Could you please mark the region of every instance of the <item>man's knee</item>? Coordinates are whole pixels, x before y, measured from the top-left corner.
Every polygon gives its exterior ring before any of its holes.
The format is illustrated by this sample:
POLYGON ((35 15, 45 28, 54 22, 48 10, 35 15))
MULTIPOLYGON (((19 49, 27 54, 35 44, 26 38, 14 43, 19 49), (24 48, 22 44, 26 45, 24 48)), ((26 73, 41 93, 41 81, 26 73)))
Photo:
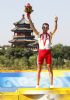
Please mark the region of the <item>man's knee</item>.
POLYGON ((37 69, 39 73, 40 71, 41 73, 42 67, 40 64, 37 69))
POLYGON ((47 64, 48 70, 49 71, 51 72, 52 70, 52 68, 50 64, 47 64))

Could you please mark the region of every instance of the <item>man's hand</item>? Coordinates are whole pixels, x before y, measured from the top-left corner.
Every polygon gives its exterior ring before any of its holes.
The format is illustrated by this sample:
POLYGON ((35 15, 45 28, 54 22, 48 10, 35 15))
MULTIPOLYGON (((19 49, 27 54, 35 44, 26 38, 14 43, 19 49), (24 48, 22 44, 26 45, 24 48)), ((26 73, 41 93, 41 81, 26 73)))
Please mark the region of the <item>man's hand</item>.
POLYGON ((57 29, 57 25, 58 17, 56 16, 54 20, 55 24, 54 22, 55 26, 54 24, 54 30, 51 32, 52 36, 53 36, 57 29))
POLYGON ((30 13, 27 13, 27 18, 30 19, 30 13))
POLYGON ((58 17, 56 16, 55 18, 55 22, 57 22, 58 21, 58 17))

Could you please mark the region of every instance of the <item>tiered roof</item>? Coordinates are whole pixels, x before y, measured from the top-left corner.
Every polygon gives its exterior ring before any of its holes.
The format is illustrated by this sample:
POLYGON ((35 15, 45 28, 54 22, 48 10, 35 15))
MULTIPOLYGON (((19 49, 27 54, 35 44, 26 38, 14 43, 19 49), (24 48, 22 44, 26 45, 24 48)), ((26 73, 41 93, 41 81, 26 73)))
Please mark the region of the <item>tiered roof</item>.
POLYGON ((11 43, 15 45, 22 45, 26 47, 28 46, 29 48, 29 44, 31 44, 33 48, 32 42, 33 43, 37 40, 34 39, 35 37, 32 32, 34 31, 30 28, 30 25, 26 19, 25 19, 24 15, 23 15, 21 20, 15 23, 14 22, 15 28, 14 28, 10 31, 14 32, 14 34, 13 39, 9 41, 11 43), (32 33, 32 34, 31 35, 31 33, 32 33))

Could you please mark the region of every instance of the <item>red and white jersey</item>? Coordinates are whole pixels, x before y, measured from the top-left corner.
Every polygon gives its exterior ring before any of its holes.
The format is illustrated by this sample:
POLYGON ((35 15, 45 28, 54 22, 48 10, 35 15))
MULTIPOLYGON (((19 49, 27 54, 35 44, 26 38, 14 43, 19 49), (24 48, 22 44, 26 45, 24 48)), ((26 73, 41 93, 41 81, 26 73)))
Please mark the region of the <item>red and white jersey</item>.
POLYGON ((51 45, 51 34, 45 33, 47 34, 42 34, 38 37, 39 49, 47 49, 45 50, 50 49, 51 45))

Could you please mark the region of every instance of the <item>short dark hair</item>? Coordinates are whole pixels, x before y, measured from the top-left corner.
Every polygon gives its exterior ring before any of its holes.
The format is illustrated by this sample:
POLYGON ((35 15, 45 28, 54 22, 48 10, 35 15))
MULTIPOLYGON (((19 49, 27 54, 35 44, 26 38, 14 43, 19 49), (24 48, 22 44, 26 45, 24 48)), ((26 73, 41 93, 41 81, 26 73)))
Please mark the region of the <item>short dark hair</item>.
POLYGON ((49 24, 47 23, 43 23, 42 27, 42 29, 44 25, 47 25, 49 28, 49 24))

